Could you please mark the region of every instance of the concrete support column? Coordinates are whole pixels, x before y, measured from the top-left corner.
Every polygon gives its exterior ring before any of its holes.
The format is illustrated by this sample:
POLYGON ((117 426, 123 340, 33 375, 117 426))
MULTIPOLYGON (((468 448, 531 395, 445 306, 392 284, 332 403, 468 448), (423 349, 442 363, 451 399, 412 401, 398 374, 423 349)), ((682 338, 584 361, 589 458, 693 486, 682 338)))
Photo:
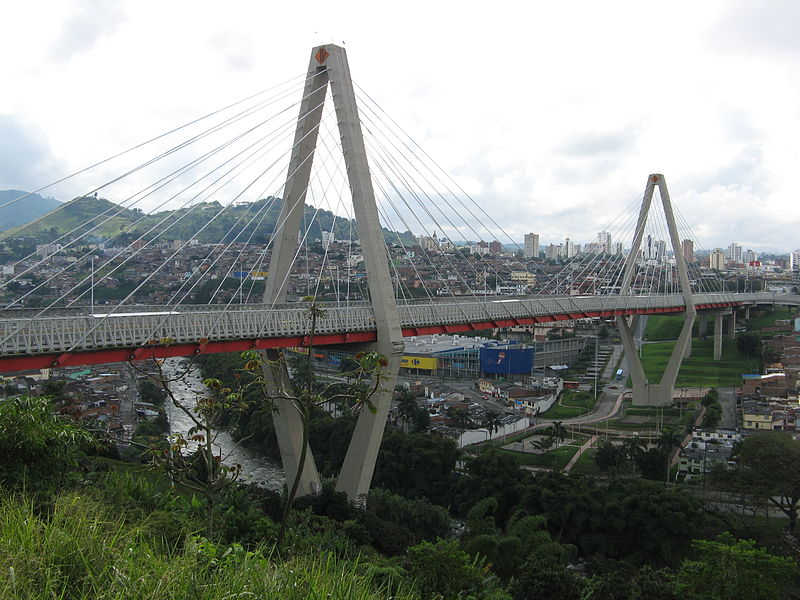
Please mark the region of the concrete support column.
POLYGON ((704 311, 698 314, 699 318, 699 338, 704 340, 707 336, 707 326, 708 324, 707 315, 704 311))
POLYGON ((691 358, 692 354, 692 341, 691 334, 686 342, 686 348, 684 352, 683 359, 685 360, 691 358))
POLYGON ((728 339, 733 340, 735 339, 736 319, 736 312, 734 308, 731 313, 729 319, 729 326, 727 334, 728 339))
POLYGON ((720 361, 722 356, 722 338, 723 316, 721 311, 716 311, 714 314, 714 360, 720 361))
POLYGON ((749 321, 750 317, 750 307, 748 306, 747 305, 744 309, 744 318, 745 322, 749 321))
POLYGON ((647 381, 635 343, 633 336, 632 330, 626 317, 620 316, 615 318, 623 347, 623 349, 632 382, 633 392, 633 400, 634 404, 646 404, 646 400, 639 400, 647 398, 647 381))

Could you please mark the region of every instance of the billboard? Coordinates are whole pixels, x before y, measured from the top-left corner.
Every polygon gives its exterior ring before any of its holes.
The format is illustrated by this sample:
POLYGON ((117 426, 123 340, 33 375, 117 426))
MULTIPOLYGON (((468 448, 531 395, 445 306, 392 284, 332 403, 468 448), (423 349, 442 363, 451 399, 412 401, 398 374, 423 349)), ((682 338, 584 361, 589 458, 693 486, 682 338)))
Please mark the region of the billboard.
POLYGON ((531 372, 533 364, 534 348, 519 349, 497 348, 481 348, 479 352, 481 371, 485 373, 498 374, 527 374, 531 372))
POLYGON ((410 368, 428 370, 436 370, 438 365, 437 358, 432 357, 412 356, 404 356, 401 357, 400 366, 404 368, 410 368))

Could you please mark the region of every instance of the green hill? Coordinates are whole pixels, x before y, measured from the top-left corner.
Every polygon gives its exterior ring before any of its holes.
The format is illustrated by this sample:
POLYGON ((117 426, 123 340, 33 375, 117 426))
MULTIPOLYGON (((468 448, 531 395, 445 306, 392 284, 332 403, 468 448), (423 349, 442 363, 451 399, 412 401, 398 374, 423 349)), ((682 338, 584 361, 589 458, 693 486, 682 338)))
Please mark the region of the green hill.
MULTIPOLYGON (((228 207, 221 211, 222 206, 216 202, 198 204, 189 208, 146 214, 139 209, 128 209, 102 198, 90 197, 79 197, 63 205, 61 209, 33 225, 19 227, 14 234, 52 239, 68 233, 72 237, 91 231, 92 238, 113 239, 122 242, 137 237, 164 242, 196 238, 203 243, 238 241, 250 241, 263 244, 268 241, 278 221, 281 207, 281 198, 270 198, 228 207)), ((333 231, 337 240, 358 238, 355 222, 335 215, 329 211, 305 205, 302 231, 310 222, 309 241, 321 239, 323 231, 333 231)), ((397 234, 384 228, 384 237, 391 242, 397 242, 397 234)), ((405 243, 413 242, 412 233, 406 232, 399 235, 405 243)))

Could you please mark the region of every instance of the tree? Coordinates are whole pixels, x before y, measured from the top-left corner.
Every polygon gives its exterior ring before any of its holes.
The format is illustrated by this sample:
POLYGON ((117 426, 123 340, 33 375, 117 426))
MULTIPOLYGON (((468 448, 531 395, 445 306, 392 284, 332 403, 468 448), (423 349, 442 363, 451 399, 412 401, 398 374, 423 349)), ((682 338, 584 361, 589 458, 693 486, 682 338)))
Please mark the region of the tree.
POLYGON ((795 441, 788 432, 766 431, 744 438, 738 449, 738 463, 731 484, 749 488, 752 492, 763 497, 774 506, 780 509, 789 519, 788 528, 793 531, 796 525, 800 495, 800 471, 797 467, 800 462, 800 442, 795 441))
POLYGON ((682 439, 680 435, 676 430, 669 428, 662 429, 662 431, 657 443, 659 452, 665 453, 665 481, 667 481, 669 477, 669 469, 670 463, 674 449, 680 447, 682 442, 682 439))
POLYGON ((68 473, 77 467, 78 459, 84 450, 95 444, 93 436, 88 432, 60 418, 47 397, 19 396, 0 402, 0 454, 3 458, 0 464, 0 481, 12 487, 21 486, 32 489, 42 484, 61 484, 68 473))
POLYGON ((793 582, 798 569, 791 558, 772 555, 763 549, 757 548, 753 540, 736 540, 728 532, 719 536, 717 541, 705 540, 694 540, 693 547, 698 556, 695 561, 684 561, 676 577, 675 587, 678 597, 688 600, 770 600, 783 597, 786 590, 793 582))
POLYGON ((408 549, 408 570, 424 598, 440 598, 444 600, 454 600, 467 597, 480 598, 484 578, 480 563, 459 548, 457 540, 439 540, 435 543, 425 542, 408 549))
POLYGON ((517 574, 520 564, 528 558, 536 558, 542 560, 551 559, 563 561, 574 552, 575 548, 554 542, 546 528, 546 519, 541 516, 530 516, 524 511, 517 511, 507 522, 504 531, 496 526, 494 515, 498 505, 495 498, 486 498, 475 505, 468 513, 464 542, 464 549, 470 554, 485 558, 493 570, 506 581, 517 574))
POLYGON ((707 406, 702 423, 702 427, 712 428, 718 425, 722 416, 722 407, 719 402, 715 402, 707 406))
POLYGON ((415 420, 417 412, 420 410, 415 397, 412 393, 404 389, 400 394, 398 401, 397 414, 403 420, 404 430, 408 434, 412 424, 415 420))
POLYGON ((482 422, 482 426, 488 430, 490 439, 491 439, 493 433, 498 431, 502 425, 500 418, 500 413, 493 411, 487 411, 484 416, 482 422))
POLYGON ((447 415, 454 427, 463 431, 471 426, 472 422, 469 413, 466 408, 460 407, 452 407, 447 410, 447 415))
POLYGON ((579 577, 565 566, 557 561, 532 558, 525 562, 520 570, 520 576, 510 585, 510 591, 516 600, 539 600, 543 598, 550 600, 579 600, 581 596, 581 583, 579 577))
POLYGON ((461 454, 453 440, 417 434, 404 435, 397 433, 388 433, 383 439, 376 463, 373 485, 382 487, 408 498, 427 498, 432 501, 445 506, 449 503, 451 491, 456 479, 456 464, 461 454))
POLYGON ((606 441, 601 441, 596 452, 594 459, 595 463, 600 470, 605 471, 616 472, 623 461, 625 457, 625 452, 623 448, 615 445, 606 441))
POLYGON ((556 444, 556 448, 558 448, 558 443, 564 441, 567 431, 563 425, 562 421, 554 421, 549 429, 550 437, 554 440, 556 444))
POLYGON ((642 453, 644 452, 647 446, 647 443, 637 435, 625 440, 622 445, 624 456, 632 462, 633 466, 633 474, 636 475, 636 469, 637 461, 642 453))
POLYGON ((746 332, 736 336, 736 346, 740 353, 749 358, 760 358, 762 355, 762 344, 760 332, 755 331, 751 332, 746 332))

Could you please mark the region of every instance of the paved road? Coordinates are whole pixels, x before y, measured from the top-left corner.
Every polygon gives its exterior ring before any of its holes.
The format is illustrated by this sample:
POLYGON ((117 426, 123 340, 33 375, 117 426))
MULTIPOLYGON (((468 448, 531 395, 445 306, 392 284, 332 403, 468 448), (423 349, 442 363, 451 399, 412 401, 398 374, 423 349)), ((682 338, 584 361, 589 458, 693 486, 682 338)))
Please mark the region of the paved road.
POLYGON ((595 411, 591 413, 577 417, 560 419, 552 419, 540 418, 538 421, 531 429, 538 429, 548 427, 555 421, 559 421, 564 425, 597 423, 616 416, 621 410, 623 397, 628 389, 622 387, 616 388, 616 384, 612 383, 604 387, 601 395, 598 400, 595 411))
POLYGON ((736 394, 734 388, 719 388, 719 401, 722 407, 722 416, 719 425, 722 428, 733 429, 737 426, 736 403, 736 394))

